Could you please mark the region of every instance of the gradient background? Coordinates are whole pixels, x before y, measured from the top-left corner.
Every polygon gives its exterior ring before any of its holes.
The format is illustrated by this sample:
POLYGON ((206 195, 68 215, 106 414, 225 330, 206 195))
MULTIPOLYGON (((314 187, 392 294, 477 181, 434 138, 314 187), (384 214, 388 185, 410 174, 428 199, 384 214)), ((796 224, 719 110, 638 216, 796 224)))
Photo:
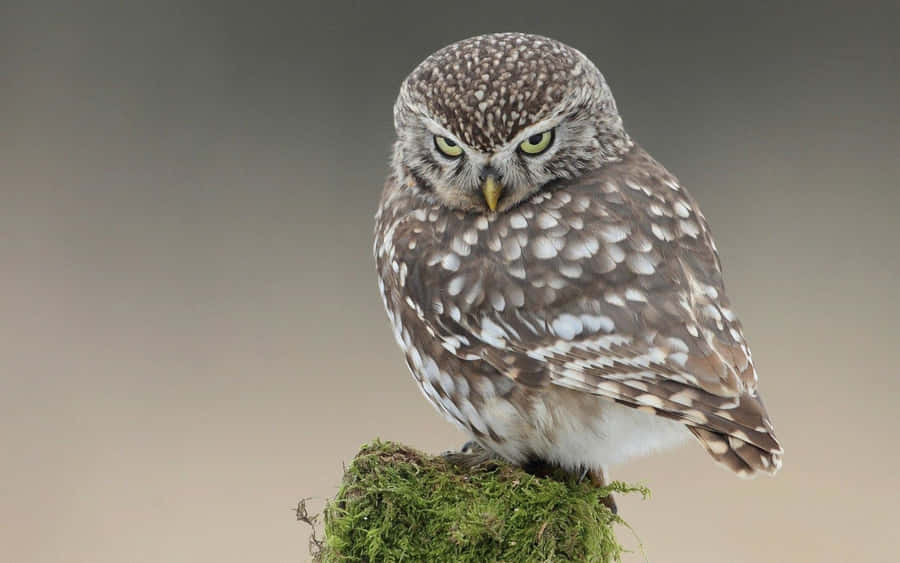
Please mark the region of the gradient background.
POLYGON ((554 36, 586 52, 608 77, 630 132, 697 195, 716 233, 733 302, 744 320, 767 400, 787 452, 779 477, 746 482, 721 471, 696 444, 616 469, 613 477, 650 484, 653 500, 619 499, 652 561, 894 561, 900 551, 897 324, 900 313, 900 128, 897 3, 734 4, 593 2, 556 8, 550 1, 481 6, 459 2, 268 4, 241 7, 219 2, 0 5, 0 559, 13 562, 306 561, 306 530, 293 520, 296 500, 311 495, 316 506, 335 493, 342 469, 361 443, 376 437, 398 440, 438 453, 465 440, 422 399, 396 351, 376 288, 370 235, 392 137, 391 107, 400 82, 418 61, 446 43, 482 32, 520 30, 554 36))

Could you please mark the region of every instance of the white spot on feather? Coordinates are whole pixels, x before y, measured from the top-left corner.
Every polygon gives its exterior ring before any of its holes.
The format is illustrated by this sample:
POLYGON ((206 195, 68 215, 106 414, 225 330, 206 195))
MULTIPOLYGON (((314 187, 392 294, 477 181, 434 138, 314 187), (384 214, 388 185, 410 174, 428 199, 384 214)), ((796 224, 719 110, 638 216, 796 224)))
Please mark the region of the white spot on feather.
POLYGON ((688 206, 683 202, 679 200, 673 204, 673 208, 675 212, 679 217, 686 218, 690 216, 690 210, 688 206))
POLYGON ((705 305, 702 309, 703 315, 713 320, 717 321, 721 319, 721 316, 716 306, 709 304, 711 305, 705 305))
POLYGON ((599 241, 592 237, 586 237, 582 240, 574 239, 570 240, 563 252, 563 258, 574 261, 589 258, 595 255, 599 249, 599 241))
POLYGON ((570 340, 581 333, 583 330, 583 325, 580 319, 570 314, 562 314, 552 321, 551 326, 554 332, 561 338, 565 340, 570 340))
POLYGON ((669 400, 680 405, 691 406, 697 398, 697 392, 693 390, 689 389, 685 389, 674 394, 669 397, 669 400))
POLYGON ((696 223, 692 221, 688 220, 680 220, 679 223, 680 230, 685 234, 695 239, 699 234, 699 229, 696 223))
POLYGON ((455 388, 454 380, 450 375, 443 371, 439 371, 439 384, 446 394, 450 395, 454 392, 455 388))
POLYGON ((725 454, 729 449, 728 445, 725 441, 719 440, 711 440, 707 442, 707 446, 713 454, 720 455, 725 454))
POLYGON ((644 275, 650 275, 655 272, 655 268, 652 263, 648 260, 644 254, 633 253, 628 256, 627 264, 633 273, 644 275))
POLYGON ((705 413, 699 410, 695 409, 689 409, 682 412, 686 417, 693 422, 703 424, 708 423, 708 418, 705 413))
POLYGON ((629 232, 626 228, 615 225, 608 225, 600 231, 601 236, 605 242, 612 243, 618 242, 623 240, 628 236, 629 232))
POLYGON ((455 296, 460 294, 465 284, 465 276, 461 275, 458 275, 451 279, 447 286, 448 295, 455 296))
POLYGON ((457 236, 453 238, 451 242, 450 247, 453 251, 461 256, 467 256, 471 253, 471 248, 462 238, 457 236))
POLYGON ((494 309, 498 311, 503 311, 506 305, 505 300, 502 294, 498 291, 492 289, 489 294, 490 301, 494 309))
POLYGON ((538 236, 532 240, 532 252, 536 258, 547 259, 555 257, 558 251, 550 239, 544 236, 538 236))
POLYGON ((523 229, 527 227, 527 221, 521 213, 516 212, 509 214, 509 223, 512 228, 519 229, 523 229))
POLYGON ((540 213, 536 219, 537 226, 542 229, 548 229, 557 226, 559 223, 554 217, 547 213, 540 213))
POLYGON ((678 191, 680 188, 679 184, 673 179, 666 178, 662 182, 674 191, 678 191))
POLYGON ((488 429, 484 421, 472 404, 468 400, 463 402, 461 409, 463 415, 470 425, 483 434, 488 434, 488 429))
POLYGON ((434 359, 430 356, 424 356, 424 374, 428 380, 432 383, 438 383, 440 375, 438 367, 434 359))
POLYGON ((515 307, 520 307, 524 306, 525 298, 523 290, 517 286, 510 286, 506 291, 509 302, 515 307))
POLYGON ((618 264, 624 261, 626 254, 624 250, 619 246, 615 244, 607 244, 606 249, 607 253, 611 260, 618 264))
POLYGON ((651 230, 654 235, 659 239, 665 241, 671 241, 675 239, 674 235, 670 229, 666 227, 653 223, 651 226, 651 230))
POLYGON ((688 359, 688 354, 681 352, 674 352, 669 354, 668 358, 672 362, 683 368, 685 366, 688 359))
POLYGON ((583 269, 579 263, 575 262, 576 263, 563 263, 559 266, 559 270, 562 275, 569 278, 574 279, 581 277, 583 273, 583 269))
POLYGON ((457 271, 460 265, 460 259, 456 254, 452 253, 447 253, 443 258, 441 262, 442 267, 446 270, 451 271, 457 271))
POLYGON ((585 330, 589 332, 596 332, 601 331, 608 332, 612 332, 615 327, 614 322, 608 316, 583 314, 580 319, 585 330))
POLYGON ((647 298, 643 291, 633 288, 628 288, 625 292, 625 298, 630 301, 641 302, 647 302, 647 298))
POLYGON ((655 395, 645 393, 637 396, 636 399, 640 404, 651 406, 658 409, 663 409, 663 402, 661 398, 655 395))
POLYGON ((481 322, 481 339, 488 344, 497 348, 505 348, 505 339, 509 337, 505 330, 488 317, 482 317, 481 322))

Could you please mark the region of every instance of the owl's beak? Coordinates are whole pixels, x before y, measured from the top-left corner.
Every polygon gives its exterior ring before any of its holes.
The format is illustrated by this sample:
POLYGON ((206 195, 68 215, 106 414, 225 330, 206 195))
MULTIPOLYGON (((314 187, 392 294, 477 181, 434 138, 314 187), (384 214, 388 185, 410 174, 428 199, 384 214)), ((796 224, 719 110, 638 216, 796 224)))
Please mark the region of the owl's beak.
POLYGON ((494 175, 490 173, 485 179, 482 185, 482 191, 486 202, 491 211, 496 211, 497 205, 503 190, 503 186, 498 183, 494 175))

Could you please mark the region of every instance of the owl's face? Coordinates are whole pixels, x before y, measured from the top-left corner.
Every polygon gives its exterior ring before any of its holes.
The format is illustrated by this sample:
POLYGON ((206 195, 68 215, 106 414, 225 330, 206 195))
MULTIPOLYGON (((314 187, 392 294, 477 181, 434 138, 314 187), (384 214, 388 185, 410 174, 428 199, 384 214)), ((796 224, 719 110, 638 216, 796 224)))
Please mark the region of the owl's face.
POLYGON ((394 146, 393 164, 398 181, 414 185, 448 207, 479 213, 504 212, 536 193, 555 180, 574 178, 619 157, 630 145, 611 94, 600 72, 583 54, 556 41, 538 36, 511 33, 487 35, 465 40, 442 49, 425 60, 404 80, 395 108, 395 126, 398 138, 394 146))

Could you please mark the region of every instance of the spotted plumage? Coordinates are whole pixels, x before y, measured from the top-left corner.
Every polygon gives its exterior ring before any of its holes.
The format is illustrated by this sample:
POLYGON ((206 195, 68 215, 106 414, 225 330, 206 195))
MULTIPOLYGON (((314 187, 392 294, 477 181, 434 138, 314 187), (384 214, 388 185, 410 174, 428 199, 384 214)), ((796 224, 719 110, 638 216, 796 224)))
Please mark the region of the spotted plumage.
POLYGON ((410 75, 404 84, 399 97, 422 100, 428 114, 457 132, 468 146, 484 151, 495 148, 526 126, 541 120, 564 104, 578 103, 580 97, 597 93, 596 75, 589 74, 584 81, 575 80, 585 73, 588 63, 575 51, 553 40, 518 34, 494 34, 461 41, 432 55, 410 75))
POLYGON ((757 388, 757 375, 740 325, 725 294, 720 262, 706 221, 694 200, 679 182, 627 135, 603 76, 583 54, 552 39, 521 34, 495 34, 458 42, 429 57, 404 81, 395 109, 396 140, 393 163, 376 218, 375 252, 380 287, 394 334, 423 393, 438 410, 487 449, 518 464, 540 459, 573 470, 596 470, 695 437, 715 459, 742 476, 778 470, 782 453, 757 388), (553 143, 537 156, 522 151, 524 141, 552 130, 553 143), (462 155, 447 156, 432 140, 439 137, 463 149, 462 155), (488 178, 502 188, 493 206, 488 195, 488 178))

